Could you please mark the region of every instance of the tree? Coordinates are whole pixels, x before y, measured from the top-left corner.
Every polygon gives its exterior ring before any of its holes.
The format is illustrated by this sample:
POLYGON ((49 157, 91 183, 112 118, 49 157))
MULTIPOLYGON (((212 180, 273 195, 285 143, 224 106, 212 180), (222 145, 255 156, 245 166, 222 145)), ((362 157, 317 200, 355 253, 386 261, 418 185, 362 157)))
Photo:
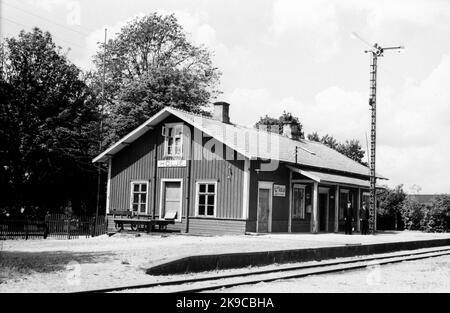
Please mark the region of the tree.
POLYGON ((264 117, 260 117, 260 120, 255 124, 255 128, 260 129, 264 128, 268 131, 279 134, 283 133, 282 132, 282 126, 279 119, 278 118, 274 118, 267 115, 264 117))
POLYGON ((319 134, 316 132, 311 133, 313 134, 308 134, 307 139, 311 141, 321 142, 319 134))
POLYGON ((421 223, 423 219, 425 210, 426 209, 425 205, 420 203, 414 198, 408 197, 404 202, 401 211, 402 219, 405 225, 405 228, 409 230, 421 230, 421 223))
POLYGON ((328 134, 324 136, 320 137, 317 131, 307 135, 308 140, 313 141, 320 142, 329 147, 337 151, 355 161, 362 164, 367 166, 367 163, 363 161, 365 153, 360 144, 358 140, 348 140, 344 143, 340 143, 332 136, 328 134))
POLYGON ((278 118, 274 118, 267 115, 265 117, 261 117, 259 121, 255 125, 256 128, 266 127, 269 131, 277 133, 282 134, 283 130, 283 126, 288 123, 292 124, 296 128, 296 132, 294 135, 300 138, 304 139, 303 125, 301 123, 298 117, 293 116, 292 113, 284 111, 282 115, 278 118))
POLYGON ((377 198, 379 202, 379 208, 378 213, 382 219, 379 220, 385 220, 384 224, 393 224, 395 230, 399 230, 399 222, 401 219, 401 210, 403 206, 404 202, 406 198, 406 194, 403 189, 403 185, 399 185, 392 189, 385 187, 385 189, 377 191, 377 198))
POLYGON ((3 66, 0 85, 1 98, 0 109, 0 162, 2 196, 0 205, 13 215, 23 208, 27 211, 33 210, 37 212, 54 211, 71 199, 75 207, 80 208, 83 201, 89 201, 95 181, 95 170, 90 161, 96 148, 98 115, 96 109, 95 99, 82 79, 80 70, 68 61, 61 49, 55 45, 50 34, 36 28, 29 32, 21 32, 18 37, 6 39, 2 61, 3 66))
POLYGON ((322 137, 320 141, 324 144, 333 149, 338 150, 340 146, 335 138, 330 135, 326 134, 326 135, 322 137))
POLYGON ((220 72, 212 65, 211 52, 204 48, 193 45, 186 36, 174 15, 161 16, 155 13, 144 17, 135 19, 122 28, 115 38, 108 41, 106 48, 106 57, 104 54, 105 48, 102 44, 94 60, 97 69, 90 75, 91 83, 94 89, 99 92, 101 84, 103 70, 103 59, 105 59, 106 82, 105 86, 106 104, 106 142, 111 143, 128 133, 164 107, 170 106, 197 113, 205 113, 205 109, 210 102, 219 92, 217 88, 220 72))
POLYGON ((434 198, 430 206, 426 208, 425 213, 424 211, 423 219, 421 223, 422 229, 428 232, 445 232, 449 231, 450 227, 450 195, 439 195, 434 198))
POLYGON ((362 164, 367 165, 363 160, 365 153, 362 149, 362 148, 358 140, 346 140, 345 144, 339 144, 336 149, 339 152, 345 155, 351 159, 362 164))

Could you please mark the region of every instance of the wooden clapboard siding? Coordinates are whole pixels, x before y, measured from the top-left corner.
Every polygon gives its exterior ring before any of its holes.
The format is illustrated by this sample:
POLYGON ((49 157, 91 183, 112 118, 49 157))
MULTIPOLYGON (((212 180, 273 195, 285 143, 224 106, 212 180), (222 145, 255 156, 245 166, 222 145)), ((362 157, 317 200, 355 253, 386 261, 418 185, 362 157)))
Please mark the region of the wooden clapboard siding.
POLYGON ((221 218, 242 218, 243 176, 243 169, 244 161, 233 161, 217 160, 215 161, 193 161, 192 167, 193 167, 191 198, 191 206, 192 210, 190 216, 195 216, 196 182, 206 180, 217 181, 217 198, 216 217, 221 218))
POLYGON ((272 220, 272 232, 276 233, 277 232, 287 232, 288 230, 288 219, 283 219, 279 220, 272 220))
MULTIPOLYGON (((153 147, 155 143, 155 131, 150 131, 114 156, 111 163, 110 200, 110 212, 114 211, 125 211, 130 209, 130 184, 132 180, 141 180, 149 182, 149 189, 153 191, 154 185, 153 179, 154 159, 154 151, 153 147)), ((149 197, 150 204, 152 199, 149 197)))
POLYGON ((193 218, 189 222, 189 227, 190 233, 197 234, 213 234, 218 235, 231 234, 244 235, 246 230, 246 220, 217 219, 193 218))
MULTIPOLYGON (((191 217, 189 220, 189 233, 194 234, 217 235, 244 235, 246 231, 246 220, 224 219, 201 218, 191 217)), ((186 220, 184 217, 181 222, 170 225, 167 226, 167 231, 174 232, 185 232, 186 226, 186 220)), ((113 216, 108 214, 108 233, 116 233, 117 231, 114 226, 113 216)))
POLYGON ((191 187, 191 205, 190 216, 195 215, 196 181, 209 180, 217 181, 217 197, 216 218, 225 218, 238 219, 242 217, 243 185, 244 161, 243 157, 223 144, 212 138, 208 137, 197 138, 200 137, 195 134, 193 142, 193 153, 191 187))
MULTIPOLYGON (((272 221, 281 221, 274 227, 272 222, 272 231, 281 232, 288 232, 289 206, 290 189, 289 186, 289 169, 281 161, 279 164, 277 169, 273 171, 256 171, 261 168, 261 161, 251 161, 250 180, 250 195, 249 216, 249 220, 255 221, 255 227, 256 229, 257 210, 258 182, 263 181, 274 182, 272 183, 286 186, 286 197, 272 197, 272 221)), ((253 224, 249 224, 249 229, 252 229, 253 224)))
POLYGON ((256 220, 247 220, 246 225, 246 232, 253 233, 257 232, 256 231, 256 220))
POLYGON ((291 228, 291 232, 311 232, 311 227, 310 218, 303 220, 293 220, 292 223, 291 228))
MULTIPOLYGON (((243 185, 244 162, 243 157, 216 141, 211 142, 211 138, 200 136, 192 126, 188 124, 183 137, 183 160, 189 160, 192 152, 191 170, 188 176, 189 167, 155 168, 157 160, 163 160, 167 159, 164 155, 164 139, 162 135, 162 126, 166 123, 178 123, 183 121, 171 115, 151 131, 150 130, 144 135, 114 156, 111 163, 112 167, 110 186, 110 211, 125 211, 130 209, 130 183, 134 180, 149 181, 148 214, 155 212, 155 216, 159 217, 161 201, 161 183, 163 179, 181 179, 183 183, 182 188, 182 217, 185 218, 188 202, 190 217, 195 217, 196 207, 196 182, 203 180, 217 180, 217 199, 216 218, 223 218, 238 219, 242 217, 243 185), (156 181, 154 176, 156 169, 156 181), (189 192, 187 187, 190 183, 189 192)), ((182 230, 184 223, 177 223, 176 228, 182 230)))

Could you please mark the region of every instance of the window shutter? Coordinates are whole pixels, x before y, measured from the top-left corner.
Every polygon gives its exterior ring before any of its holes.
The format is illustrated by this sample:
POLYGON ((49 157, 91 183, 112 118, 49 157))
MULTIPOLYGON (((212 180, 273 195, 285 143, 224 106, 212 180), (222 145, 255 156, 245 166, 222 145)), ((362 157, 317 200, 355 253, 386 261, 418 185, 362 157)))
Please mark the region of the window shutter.
POLYGON ((164 125, 162 128, 162 135, 163 137, 167 137, 168 136, 167 131, 168 130, 164 125))

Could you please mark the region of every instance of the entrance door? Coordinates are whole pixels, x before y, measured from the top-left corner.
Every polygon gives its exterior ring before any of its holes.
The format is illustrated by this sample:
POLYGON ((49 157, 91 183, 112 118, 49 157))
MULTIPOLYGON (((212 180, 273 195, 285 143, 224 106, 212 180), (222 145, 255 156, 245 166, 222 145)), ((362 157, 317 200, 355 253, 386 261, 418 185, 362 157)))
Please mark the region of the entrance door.
POLYGON ((319 193, 319 231, 327 231, 328 203, 328 193, 319 193))
POLYGON ((170 218, 175 218, 179 220, 181 219, 181 199, 182 195, 181 190, 181 181, 162 181, 162 210, 160 218, 165 218, 166 216, 170 216, 170 218))
POLYGON ((271 232, 272 199, 273 183, 259 182, 258 187, 258 196, 257 219, 257 233, 266 233, 271 232))
POLYGON ((349 199, 349 191, 347 190, 341 190, 340 197, 339 217, 340 220, 344 220, 345 209, 347 208, 347 203, 349 199))

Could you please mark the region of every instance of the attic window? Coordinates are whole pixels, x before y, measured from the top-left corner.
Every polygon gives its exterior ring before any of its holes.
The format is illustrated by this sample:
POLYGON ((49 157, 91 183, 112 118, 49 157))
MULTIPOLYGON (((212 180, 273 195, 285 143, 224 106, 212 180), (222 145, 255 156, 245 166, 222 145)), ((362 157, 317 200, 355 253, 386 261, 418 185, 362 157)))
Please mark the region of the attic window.
POLYGON ((183 133, 183 124, 166 124, 162 129, 162 134, 164 138, 164 155, 172 157, 182 157, 183 133))

